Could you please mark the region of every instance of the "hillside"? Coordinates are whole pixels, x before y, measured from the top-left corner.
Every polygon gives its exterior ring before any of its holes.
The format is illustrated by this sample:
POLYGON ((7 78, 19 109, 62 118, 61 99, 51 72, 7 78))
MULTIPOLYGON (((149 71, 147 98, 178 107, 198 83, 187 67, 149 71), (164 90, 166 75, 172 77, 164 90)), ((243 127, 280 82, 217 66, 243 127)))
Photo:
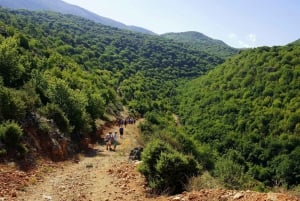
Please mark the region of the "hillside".
POLYGON ((199 51, 187 48, 161 37, 135 33, 106 26, 79 17, 49 12, 12 11, 1 9, 0 36, 0 48, 1 56, 0 75, 1 79, 0 84, 0 154, 4 159, 30 153, 36 150, 49 156, 54 160, 62 160, 74 153, 65 147, 72 146, 75 152, 80 150, 85 138, 90 138, 96 142, 98 128, 102 126, 105 121, 111 120, 119 115, 123 105, 127 105, 132 116, 142 116, 147 112, 153 109, 166 111, 171 107, 170 100, 175 94, 175 87, 180 81, 196 77, 213 68, 224 60, 199 51), (9 138, 13 129, 13 139, 9 138), (36 136, 40 140, 34 140, 36 136))
MULTIPOLYGON (((266 191, 273 187, 288 189, 296 188, 299 183, 299 105, 299 46, 293 45, 282 47, 265 47, 244 51, 226 60, 200 50, 164 37, 136 33, 102 25, 80 17, 44 11, 8 10, 0 8, 0 164, 14 164, 23 171, 29 171, 39 167, 39 158, 61 161, 72 158, 78 153, 89 149, 91 144, 104 141, 101 137, 103 128, 123 117, 125 107, 127 117, 145 120, 138 126, 142 134, 136 139, 144 148, 142 162, 137 169, 144 177, 148 189, 155 194, 176 194, 188 190, 195 190, 211 188, 223 188, 266 191)), ((80 190, 82 185, 75 179, 80 190)), ((3 181, 10 181, 9 177, 5 177, 3 181)))
POLYGON ((188 31, 190 32, 173 33, 169 33, 163 34, 160 36, 179 42, 184 43, 185 46, 191 47, 208 53, 219 57, 225 59, 238 53, 239 50, 231 47, 223 42, 219 40, 213 39, 201 33, 192 31, 188 31))
POLYGON ((180 99, 179 114, 182 123, 194 140, 212 147, 218 154, 218 159, 216 163, 214 174, 219 177, 231 187, 237 187, 253 185, 254 179, 261 182, 260 186, 286 186, 291 188, 300 184, 300 166, 299 162, 300 154, 300 139, 299 135, 300 121, 300 45, 289 45, 281 47, 264 47, 243 51, 216 68, 207 75, 199 78, 182 87, 180 99), (227 168, 223 169, 225 163, 227 168))
POLYGON ((94 13, 80 7, 70 4, 67 3, 61 0, 25 0, 27 1, 21 0, 0 0, 0 6, 5 7, 3 8, 21 9, 25 9, 33 11, 49 11, 58 12, 64 14, 71 14, 77 16, 83 17, 85 18, 101 24, 122 29, 125 29, 142 33, 149 34, 156 34, 151 31, 143 28, 142 27, 132 26, 128 26, 120 22, 104 17, 98 15, 94 13))
POLYGON ((42 57, 52 57, 57 54, 65 58, 62 65, 67 65, 65 60, 70 60, 81 66, 81 68, 89 70, 107 70, 112 73, 119 85, 119 92, 125 97, 124 101, 138 100, 139 108, 138 112, 143 112, 159 99, 161 93, 165 93, 169 93, 173 85, 175 80, 180 79, 192 78, 204 73, 224 60, 200 51, 182 47, 179 43, 175 43, 157 36, 145 35, 117 29, 95 23, 78 17, 67 15, 60 15, 55 13, 18 11, 7 12, 3 10, 1 14, 4 23, 11 24, 20 32, 28 37, 28 42, 31 46, 31 49, 38 49, 39 53, 42 57), (142 80, 152 84, 141 85, 142 80), (144 100, 151 97, 152 102, 144 100), (160 88, 160 93, 154 90, 160 88), (161 88, 162 83, 165 87, 161 88))

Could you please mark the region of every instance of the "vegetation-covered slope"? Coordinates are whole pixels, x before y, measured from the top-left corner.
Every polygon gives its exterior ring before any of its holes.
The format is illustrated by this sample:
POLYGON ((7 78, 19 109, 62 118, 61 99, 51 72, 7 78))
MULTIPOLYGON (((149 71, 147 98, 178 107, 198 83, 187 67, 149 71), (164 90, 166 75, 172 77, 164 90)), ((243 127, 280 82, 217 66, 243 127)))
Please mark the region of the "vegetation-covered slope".
POLYGON ((59 12, 63 14, 71 14, 77 16, 83 17, 90 20, 100 23, 104 25, 115 27, 122 29, 125 29, 134 31, 147 34, 154 34, 153 32, 148 30, 141 27, 132 26, 128 26, 124 24, 108 18, 100 16, 96 14, 77 6, 69 4, 61 0, 25 0, 27 1, 21 0, 0 0, 0 6, 2 6, 6 8, 19 9, 25 9, 35 11, 48 11, 59 12))
MULTIPOLYGON (((96 133, 96 119, 105 120, 107 113, 117 115, 123 103, 128 105, 132 114, 141 115, 154 108, 161 110, 167 110, 171 106, 168 98, 173 96, 176 82, 181 79, 189 79, 200 75, 224 60, 210 55, 203 52, 183 47, 179 44, 156 36, 145 35, 101 25, 78 17, 48 12, 10 11, 1 8, 0 17, 0 81, 0 119, 1 123, 0 134, 1 144, 0 142, 1 155, 13 154, 18 146, 21 152, 26 152, 26 147, 18 145, 22 138, 23 130, 28 133, 31 125, 44 135, 56 135, 58 140, 65 138, 71 138, 75 143, 96 133), (10 144, 9 136, 13 136, 14 143, 10 144)), ((43 142, 53 142, 44 138, 43 142)))
MULTIPOLYGON (((156 100, 159 93, 151 90, 154 88, 162 90, 161 85, 167 81, 173 81, 179 78, 191 78, 203 74, 207 70, 212 68, 223 60, 207 54, 203 52, 183 47, 179 44, 156 36, 143 35, 124 31, 100 25, 84 19, 72 16, 65 16, 52 13, 33 13, 25 11, 12 11, 11 14, 2 12, 1 17, 6 24, 10 24, 23 33, 32 39, 29 43, 33 43, 41 49, 39 54, 48 57, 54 53, 58 53, 65 58, 69 58, 86 69, 99 69, 111 71, 120 84, 119 92, 129 100, 139 100, 145 96, 149 99, 156 100), (145 78, 149 84, 143 85, 145 78), (140 91, 138 94, 134 91, 140 91)), ((146 103, 143 101, 138 101, 144 105, 140 107, 139 112, 143 112, 148 106, 156 101, 146 103)))
POLYGON ((185 46, 195 48, 201 51, 207 52, 208 53, 225 59, 238 53, 239 50, 231 47, 219 40, 213 39, 201 33, 197 32, 189 31, 190 32, 174 33, 170 33, 162 34, 161 36, 166 38, 175 40, 175 41, 184 43, 185 46))
POLYGON ((177 193, 183 190, 191 177, 208 170, 231 188, 252 188, 262 182, 260 186, 269 185, 287 185, 288 187, 299 184, 299 93, 299 46, 293 45, 282 47, 264 47, 241 52, 213 70, 223 59, 174 41, 157 36, 145 35, 101 25, 78 17, 47 12, 10 11, 1 8, 0 18, 0 158, 8 156, 21 156, 39 148, 31 139, 32 135, 39 135, 48 151, 50 142, 55 148, 71 139, 74 146, 79 148, 83 139, 95 136, 97 119, 106 120, 108 114, 118 115, 122 105, 127 105, 132 115, 142 115, 147 119, 140 127, 143 132, 145 147, 142 165, 138 168, 146 177, 151 188, 159 192, 177 193), (180 86, 181 90, 175 91, 183 82, 205 74, 208 70, 212 70, 209 74, 186 85, 180 86), (179 114, 181 122, 169 111, 179 114), (178 92, 182 95, 175 99, 178 92), (24 142, 32 143, 29 147, 24 142))
POLYGON ((197 141, 212 146, 221 158, 216 164, 215 174, 234 187, 248 185, 244 178, 250 177, 269 185, 286 185, 290 187, 300 183, 300 165, 299 161, 300 155, 300 45, 290 45, 281 47, 264 47, 243 51, 239 54, 229 59, 224 63, 213 70, 207 75, 193 81, 182 87, 180 101, 179 112, 181 120, 190 135, 197 141))

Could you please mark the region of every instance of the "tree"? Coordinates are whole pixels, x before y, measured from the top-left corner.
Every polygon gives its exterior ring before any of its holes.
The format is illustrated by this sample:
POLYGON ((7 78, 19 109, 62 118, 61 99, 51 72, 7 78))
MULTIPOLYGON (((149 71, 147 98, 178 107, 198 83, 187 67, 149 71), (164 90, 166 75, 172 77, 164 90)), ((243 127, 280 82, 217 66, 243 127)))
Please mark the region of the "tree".
POLYGON ((6 39, 0 44, 0 76, 2 76, 3 80, 5 86, 8 86, 13 87, 17 85, 17 80, 20 79, 25 70, 23 66, 18 62, 19 58, 18 49, 18 44, 15 38, 10 37, 6 39))

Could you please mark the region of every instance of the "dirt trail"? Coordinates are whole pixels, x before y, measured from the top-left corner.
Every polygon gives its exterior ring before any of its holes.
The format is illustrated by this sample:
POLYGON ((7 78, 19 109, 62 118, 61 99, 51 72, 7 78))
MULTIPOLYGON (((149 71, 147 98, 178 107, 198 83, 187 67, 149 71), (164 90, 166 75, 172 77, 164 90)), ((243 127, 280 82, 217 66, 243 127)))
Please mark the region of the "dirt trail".
MULTIPOLYGON (((95 145, 91 151, 85 155, 81 156, 79 162, 65 162, 64 166, 54 171, 43 178, 43 181, 26 188, 24 192, 18 193, 17 200, 22 200, 26 201, 33 200, 52 200, 67 201, 72 200, 81 201, 89 200, 94 201, 127 200, 145 200, 144 196, 143 179, 135 170, 136 165, 128 160, 128 154, 130 150, 138 145, 136 139, 139 132, 136 125, 129 124, 125 129, 125 131, 123 139, 117 139, 120 143, 115 152, 106 150, 105 145, 95 145), (138 185, 139 189, 131 189, 130 185, 138 185), (130 175, 129 176, 129 171, 135 173, 130 175), (127 180, 131 180, 132 184, 127 180)), ((118 126, 105 129, 104 133, 111 131, 118 131, 118 126)))
MULTIPOLYGON (((205 189, 195 192, 185 192, 179 195, 167 197, 166 196, 152 197, 148 195, 145 183, 143 178, 136 170, 137 163, 128 160, 128 155, 131 149, 138 145, 137 140, 139 133, 137 126, 128 124, 125 129, 124 138, 119 140, 120 144, 117 148, 116 152, 111 151, 107 151, 105 145, 95 145, 91 151, 85 155, 81 156, 79 161, 69 161, 56 164, 49 163, 49 167, 43 167, 43 177, 31 177, 25 178, 31 184, 6 197, 2 197, 0 192, 0 201, 4 200, 33 201, 127 201, 152 201, 156 200, 161 201, 218 201, 216 200, 229 201, 235 200, 240 201, 296 201, 300 200, 299 198, 287 194, 265 193, 260 193, 249 191, 234 191, 218 189, 205 189), (36 180, 31 179, 36 178, 36 180)), ((104 133, 117 130, 117 126, 105 129, 104 133)))

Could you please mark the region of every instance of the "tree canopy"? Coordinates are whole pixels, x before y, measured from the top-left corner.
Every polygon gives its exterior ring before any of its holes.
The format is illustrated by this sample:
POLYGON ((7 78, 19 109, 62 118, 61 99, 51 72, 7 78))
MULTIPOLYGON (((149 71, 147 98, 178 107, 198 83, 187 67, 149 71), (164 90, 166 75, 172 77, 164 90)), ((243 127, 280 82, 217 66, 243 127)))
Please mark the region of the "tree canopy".
POLYGON ((229 59, 206 75, 196 79, 181 87, 181 93, 178 110, 181 120, 188 132, 195 140, 213 147, 218 153, 220 157, 230 160, 242 167, 242 172, 268 185, 298 185, 300 181, 299 174, 299 161, 292 160, 299 152, 300 102, 300 45, 288 45, 281 47, 262 47, 243 51, 239 54, 229 59))

